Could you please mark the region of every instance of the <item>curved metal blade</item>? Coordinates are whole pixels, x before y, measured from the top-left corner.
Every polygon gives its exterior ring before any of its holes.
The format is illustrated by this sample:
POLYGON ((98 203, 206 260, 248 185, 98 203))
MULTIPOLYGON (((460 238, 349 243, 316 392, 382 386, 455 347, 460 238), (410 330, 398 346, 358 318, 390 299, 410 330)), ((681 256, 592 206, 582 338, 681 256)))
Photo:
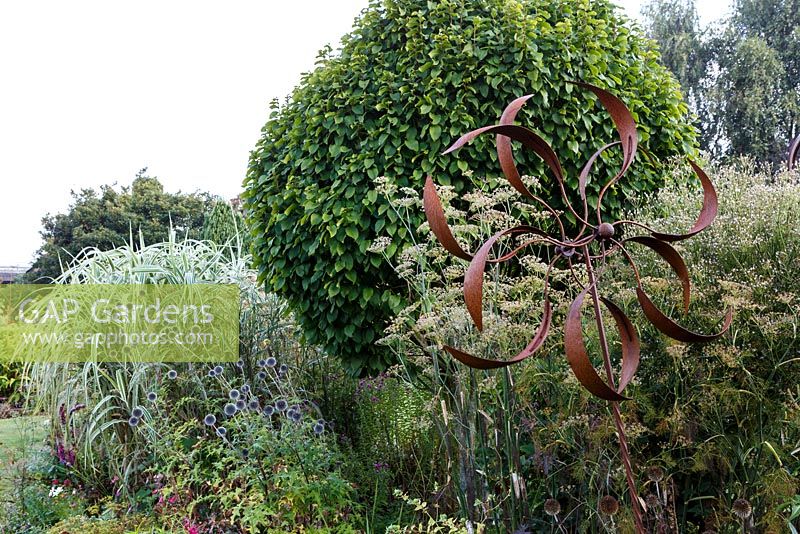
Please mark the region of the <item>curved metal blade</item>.
POLYGON ((546 233, 534 227, 528 226, 517 226, 496 233, 486 241, 476 253, 471 262, 465 275, 463 292, 467 309, 479 331, 483 329, 482 318, 483 281, 486 264, 492 248, 499 238, 510 235, 534 234, 547 237, 546 233))
POLYGON ((454 237, 446 220, 439 196, 436 191, 432 178, 428 176, 425 183, 423 194, 423 205, 426 218, 433 233, 441 245, 449 252, 457 257, 470 261, 473 256, 463 250, 454 237))
POLYGON ((676 275, 680 278, 683 288, 683 296, 684 314, 688 313, 691 289, 690 278, 688 269, 681 255, 668 243, 649 236, 636 236, 623 240, 623 243, 632 242, 641 244, 651 249, 663 258, 672 268, 676 275))
POLYGON ((640 344, 636 330, 629 319, 616 304, 607 298, 601 297, 601 300, 609 311, 614 319, 618 329, 621 341, 622 349, 622 359, 620 383, 617 386, 617 392, 621 393, 630 382, 638 368, 640 360, 640 344))
POLYGON ((619 141, 615 141, 604 146, 595 152, 589 159, 579 174, 579 192, 582 200, 586 201, 586 185, 588 176, 596 160, 604 151, 622 143, 619 141))
POLYGON ((442 347, 455 358, 465 364, 473 368, 480 369, 493 369, 505 367, 523 360, 529 357, 542 346, 549 332, 552 320, 552 308, 546 291, 545 291, 542 321, 530 343, 520 352, 516 355, 508 360, 500 360, 481 358, 449 346, 442 347))
MULTIPOLYGON (((498 157, 501 168, 504 174, 510 182, 517 181, 521 183, 521 178, 517 168, 514 162, 511 144, 511 138, 503 135, 496 135, 496 144, 498 157)), ((513 101, 506 107, 501 116, 499 125, 509 125, 514 123, 517 114, 526 101, 535 95, 530 94, 518 98, 513 101)))
POLYGON ((600 377, 592 365, 589 359, 583 339, 581 316, 581 310, 584 300, 589 288, 587 287, 581 292, 571 304, 565 323, 565 352, 570 366, 574 374, 583 387, 595 396, 608 401, 619 401, 628 399, 608 386, 600 377))
MULTIPOLYGON (((447 154, 457 150, 473 140, 480 135, 486 133, 493 133, 502 135, 522 143, 525 147, 531 150, 541 157, 545 163, 552 171, 563 190, 563 183, 564 179, 561 165, 556 154, 547 142, 536 133, 522 126, 507 124, 488 126, 474 130, 462 136, 442 154, 447 154)), ((512 186, 518 191, 528 197, 532 196, 519 177, 519 173, 507 177, 512 186)))
POLYGON ((659 310, 639 285, 636 289, 638 301, 645 315, 652 324, 661 332, 669 337, 678 341, 687 342, 710 342, 720 337, 727 331, 731 324, 732 320, 732 310, 729 309, 724 319, 722 330, 715 334, 706 335, 693 332, 677 324, 659 310))
POLYGON ((684 234, 671 234, 656 232, 651 232, 652 236, 662 240, 671 242, 683 240, 692 237, 712 224, 718 212, 718 200, 716 191, 711 181, 702 169, 693 161, 689 159, 689 162, 702 184, 704 195, 702 208, 697 220, 688 233, 684 234))
POLYGON ((630 111, 624 103, 617 97, 605 90, 586 82, 572 81, 572 83, 593 92, 612 118, 619 136, 623 152, 623 163, 620 171, 617 176, 621 176, 630 166, 635 158, 638 142, 638 136, 635 121, 630 111))

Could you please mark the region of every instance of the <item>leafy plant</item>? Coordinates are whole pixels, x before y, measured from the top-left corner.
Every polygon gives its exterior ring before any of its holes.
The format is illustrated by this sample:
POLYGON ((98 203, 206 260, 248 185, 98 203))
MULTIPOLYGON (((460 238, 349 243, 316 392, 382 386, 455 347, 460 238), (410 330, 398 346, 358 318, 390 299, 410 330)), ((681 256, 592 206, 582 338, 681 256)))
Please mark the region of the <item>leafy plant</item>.
MULTIPOLYGON (((251 158, 244 193, 246 212, 254 237, 255 264, 269 289, 286 297, 310 341, 341 357, 352 372, 382 370, 392 358, 374 343, 391 316, 402 308, 406 297, 401 281, 380 257, 367 254, 370 243, 380 235, 392 239, 385 252, 393 261, 412 240, 422 215, 415 212, 409 221, 401 221, 377 191, 374 180, 382 175, 398 186, 420 189, 427 173, 463 192, 473 187, 463 173, 469 170, 480 176, 498 173, 496 156, 479 148, 450 159, 438 155, 466 130, 498 121, 504 105, 517 97, 532 93, 519 118, 545 117, 535 126, 563 157, 567 169, 586 160, 594 149, 590 138, 608 138, 608 122, 599 105, 566 81, 578 79, 613 89, 634 111, 645 146, 658 155, 691 152, 694 138, 675 80, 657 63, 658 55, 638 32, 629 30, 610 2, 581 0, 486 0, 472 1, 372 0, 336 54, 323 50, 316 70, 305 76, 284 105, 275 104, 251 158)), ((658 175, 645 167, 616 191, 610 205, 618 211, 630 191, 654 190, 661 184, 658 175)), ((529 158, 522 166, 528 174, 544 176, 545 194, 558 206, 542 162, 529 158)), ((589 197, 596 196, 600 181, 589 180, 589 197)))
POLYGON ((217 200, 205 216, 201 233, 201 239, 223 245, 233 246, 245 253, 248 251, 250 239, 245 230, 243 216, 234 206, 224 200, 217 200))

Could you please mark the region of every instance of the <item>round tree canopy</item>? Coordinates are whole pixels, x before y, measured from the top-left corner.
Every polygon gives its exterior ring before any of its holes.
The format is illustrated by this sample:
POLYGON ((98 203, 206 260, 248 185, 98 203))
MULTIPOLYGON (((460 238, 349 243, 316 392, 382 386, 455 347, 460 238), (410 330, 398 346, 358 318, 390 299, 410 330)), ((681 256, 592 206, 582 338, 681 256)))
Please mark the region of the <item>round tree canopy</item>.
MULTIPOLYGON (((361 14, 337 53, 325 52, 316 69, 305 76, 283 106, 276 103, 251 158, 245 185, 245 204, 254 239, 255 262, 267 287, 289 300, 309 339, 344 359, 355 372, 384 368, 388 358, 374 343, 380 336, 389 316, 403 304, 403 285, 385 259, 366 250, 377 236, 390 236, 393 242, 384 252, 393 257, 413 240, 407 228, 376 190, 376 179, 383 176, 398 186, 421 190, 426 174, 463 192, 480 179, 500 175, 493 139, 479 139, 456 154, 440 155, 453 142, 470 129, 497 123, 504 107, 517 97, 531 93, 516 121, 538 132, 558 152, 570 187, 577 192, 578 172, 592 153, 615 138, 613 123, 595 97, 568 81, 586 81, 614 93, 630 108, 639 127, 640 145, 661 157, 692 151, 696 140, 676 81, 659 63, 655 47, 605 0, 375 0, 361 14)), ((620 210, 627 193, 657 189, 661 182, 655 169, 640 163, 621 183, 604 205, 620 210)), ((539 177, 547 195, 553 182, 540 160, 514 152, 523 173, 539 177)), ((606 175, 588 181, 588 199, 595 198, 606 175)), ((560 205, 555 188, 547 200, 560 205)), ((608 172, 617 153, 606 156, 608 172)), ((421 211, 410 229, 424 221, 421 211)))

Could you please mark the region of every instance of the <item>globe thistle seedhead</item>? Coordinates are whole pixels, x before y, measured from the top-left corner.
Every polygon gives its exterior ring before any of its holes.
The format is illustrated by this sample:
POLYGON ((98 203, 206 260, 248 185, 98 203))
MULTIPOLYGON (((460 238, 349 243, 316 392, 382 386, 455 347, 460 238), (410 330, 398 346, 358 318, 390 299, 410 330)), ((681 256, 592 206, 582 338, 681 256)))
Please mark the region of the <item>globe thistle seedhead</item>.
POLYGON ((606 495, 600 499, 599 504, 599 510, 602 515, 612 516, 616 514, 619 510, 619 504, 616 498, 610 495, 606 495))
POLYGON ((178 374, 176 370, 169 370, 167 374, 167 377, 171 380, 175 380, 178 376, 178 374))
POLYGON ((287 401, 280 399, 275 402, 275 407, 277 411, 282 412, 286 410, 288 406, 288 405, 287 401))
POLYGON ((264 408, 263 413, 268 417, 272 416, 275 412, 275 410, 273 406, 269 405, 264 408))
POLYGON ((315 435, 319 435, 323 433, 324 431, 324 425, 320 424, 321 423, 316 423, 313 427, 313 431, 315 435))
POLYGON ((216 433, 219 437, 223 437, 226 436, 227 432, 226 428, 224 427, 220 427, 216 429, 216 433))
POLYGON ((140 418, 133 416, 131 416, 128 420, 128 422, 129 426, 134 427, 138 426, 140 422, 140 418))
POLYGON ((257 378, 261 380, 264 380, 268 377, 267 376, 266 372, 262 371, 259 371, 261 372, 257 373, 257 378))
POLYGON ((235 404, 236 410, 241 411, 245 409, 247 405, 247 403, 242 399, 238 399, 235 404))
POLYGON ((257 362, 258 367, 266 367, 266 360, 264 359, 259 359, 257 362))
POLYGON ((208 372, 208 377, 212 378, 216 377, 216 372, 214 369, 210 369, 208 372))
POLYGON ((144 414, 144 410, 140 407, 136 406, 131 412, 131 416, 140 419, 142 418, 144 414))
POLYGON ((249 410, 256 411, 259 409, 260 405, 259 401, 257 399, 253 399, 251 400, 250 400, 247 406, 249 410))
POLYGON ((284 374, 288 372, 288 368, 289 369, 287 364, 281 364, 279 368, 279 372, 282 374, 284 374))
POLYGON ((231 389, 228 394, 228 395, 231 400, 235 400, 239 399, 240 395, 240 391, 236 389, 231 389))
POLYGON ((156 401, 158 397, 156 393, 151 391, 147 395, 147 400, 151 402, 155 402, 156 401))
POLYGON ((234 415, 237 411, 237 410, 236 406, 232 403, 226 403, 223 409, 223 412, 229 417, 234 415))
POLYGON ((247 394, 250 392, 250 386, 246 384, 243 384, 240 389, 242 393, 247 394))
POLYGON ((299 422, 302 418, 302 413, 299 411, 293 411, 291 417, 291 419, 295 422, 299 422))
POLYGON ((752 505, 747 499, 741 498, 734 501, 732 508, 733 513, 738 517, 743 520, 749 518, 752 514, 752 505))
POLYGON ((558 500, 552 498, 548 498, 544 504, 544 510, 547 515, 554 517, 560 513, 561 509, 560 504, 558 500))
POLYGON ((244 365, 244 363, 242 360, 238 360, 235 364, 238 369, 243 369, 244 365))
POLYGON ((221 375, 223 372, 223 367, 220 365, 218 365, 214 367, 214 371, 216 375, 221 375))
POLYGON ((655 465, 647 468, 646 473, 649 480, 653 482, 659 482, 663 480, 665 475, 664 469, 659 466, 655 465))
POLYGON ((216 422, 216 417, 212 414, 207 414, 204 419, 204 424, 208 426, 213 426, 216 422))
POLYGON ((270 357, 268 358, 267 358, 265 363, 267 367, 272 368, 276 366, 277 365, 277 361, 275 357, 270 357))

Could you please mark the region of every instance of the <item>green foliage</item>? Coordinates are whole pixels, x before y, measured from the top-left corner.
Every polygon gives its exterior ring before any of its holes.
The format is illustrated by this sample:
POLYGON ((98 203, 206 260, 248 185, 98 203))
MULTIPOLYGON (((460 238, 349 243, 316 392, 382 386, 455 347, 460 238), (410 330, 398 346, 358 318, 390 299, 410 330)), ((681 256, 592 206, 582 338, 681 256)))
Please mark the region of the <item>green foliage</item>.
MULTIPOLYGON (((305 77, 282 107, 276 103, 251 158, 243 196, 253 236, 256 266, 269 289, 287 297, 310 341, 343 358, 352 371, 383 369, 390 357, 373 345, 391 315, 402 307, 405 295, 395 274, 377 257, 368 255, 367 248, 377 235, 388 235, 393 241, 386 251, 394 258, 410 241, 422 214, 415 214, 409 225, 397 218, 375 189, 375 179, 383 175, 396 185, 420 190, 426 173, 462 192, 473 188, 466 170, 481 176, 499 171, 490 139, 484 139, 454 156, 440 156, 441 152, 467 130, 497 122, 504 107, 517 96, 533 93, 519 117, 552 143, 574 184, 578 169, 595 150, 615 137, 608 117, 594 99, 565 82, 578 79, 607 87, 628 103, 640 123, 640 137, 650 150, 661 156, 691 150, 695 138, 677 88, 646 39, 627 27, 610 2, 581 0, 486 0, 472 1, 374 0, 358 19, 338 54, 323 53, 316 69, 305 77)), ((628 193, 659 187, 659 177, 644 167, 613 195, 612 208, 619 210, 628 193)), ((522 157, 521 170, 532 175, 548 176, 541 161, 522 157)), ((589 180, 589 196, 596 196, 600 182, 589 180)))
POLYGON ((20 390, 22 379, 22 366, 17 363, 7 362, 0 362, 0 398, 5 397, 8 402, 13 404, 21 398, 21 394, 20 390))
POLYGON ((119 192, 112 186, 102 186, 99 193, 92 189, 84 189, 77 193, 73 192, 73 203, 67 213, 45 216, 42 221, 44 228, 41 232, 44 243, 35 262, 25 277, 28 282, 46 283, 58 277, 62 272, 83 249, 90 248, 104 251, 130 243, 132 235, 141 235, 148 244, 167 240, 172 229, 184 236, 198 238, 204 215, 213 200, 206 193, 176 194, 166 193, 157 178, 146 176, 146 169, 141 169, 130 187, 122 187, 119 192))
POLYGON ((221 200, 214 202, 212 209, 205 216, 202 229, 201 236, 203 240, 211 241, 218 244, 234 246, 246 253, 249 248, 249 236, 245 231, 243 215, 229 203, 221 200))
POLYGON ((134 514, 108 519, 89 517, 83 515, 71 517, 57 523, 49 530, 47 534, 129 534, 134 533, 151 534, 164 532, 153 525, 152 519, 134 514))
POLYGON ((698 26, 694 0, 652 0, 643 11, 649 36, 659 42, 663 62, 681 82, 692 109, 698 116, 702 147, 717 157, 747 155, 761 161, 777 164, 785 157, 788 144, 798 133, 798 121, 800 78, 800 45, 797 38, 797 28, 800 23, 800 4, 795 0, 738 0, 733 3, 733 14, 721 24, 702 30, 698 26))

